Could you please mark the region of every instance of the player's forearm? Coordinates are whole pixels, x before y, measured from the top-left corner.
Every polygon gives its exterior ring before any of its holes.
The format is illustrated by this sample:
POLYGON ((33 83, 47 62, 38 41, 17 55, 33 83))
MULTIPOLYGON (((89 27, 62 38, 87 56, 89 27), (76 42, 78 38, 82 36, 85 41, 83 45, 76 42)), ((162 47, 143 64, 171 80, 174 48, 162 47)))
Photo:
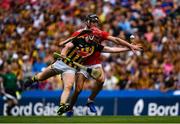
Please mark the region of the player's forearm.
POLYGON ((129 51, 131 50, 129 48, 125 48, 113 47, 104 47, 103 51, 101 52, 112 53, 117 53, 129 51))
POLYGON ((124 40, 120 38, 115 38, 116 41, 121 45, 125 46, 129 48, 131 47, 131 44, 124 40))
POLYGON ((67 43, 63 49, 62 48, 61 54, 63 57, 67 57, 66 56, 68 52, 74 45, 70 42, 68 43, 67 43))
POLYGON ((63 48, 61 52, 61 56, 66 57, 68 50, 67 48, 63 48))
POLYGON ((59 45, 60 47, 66 45, 64 44, 68 43, 72 38, 73 37, 69 38, 66 40, 59 43, 59 45))
POLYGON ((117 44, 125 46, 130 48, 131 46, 131 44, 126 41, 121 39, 121 38, 110 36, 109 35, 107 39, 112 41, 117 44))
POLYGON ((65 41, 59 42, 58 46, 61 47, 63 46, 66 40, 65 41))

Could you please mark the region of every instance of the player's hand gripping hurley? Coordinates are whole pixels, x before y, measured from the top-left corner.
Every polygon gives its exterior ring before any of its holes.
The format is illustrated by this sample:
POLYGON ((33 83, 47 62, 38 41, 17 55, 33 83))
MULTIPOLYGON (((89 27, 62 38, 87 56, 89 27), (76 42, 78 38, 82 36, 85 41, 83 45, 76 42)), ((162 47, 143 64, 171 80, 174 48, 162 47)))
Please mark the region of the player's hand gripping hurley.
POLYGON ((67 60, 68 61, 73 63, 73 64, 86 71, 94 78, 96 79, 100 77, 101 76, 101 72, 97 69, 93 68, 89 68, 83 65, 73 61, 68 58, 66 58, 60 55, 59 53, 55 52, 54 51, 53 55, 55 59, 62 58, 67 60))

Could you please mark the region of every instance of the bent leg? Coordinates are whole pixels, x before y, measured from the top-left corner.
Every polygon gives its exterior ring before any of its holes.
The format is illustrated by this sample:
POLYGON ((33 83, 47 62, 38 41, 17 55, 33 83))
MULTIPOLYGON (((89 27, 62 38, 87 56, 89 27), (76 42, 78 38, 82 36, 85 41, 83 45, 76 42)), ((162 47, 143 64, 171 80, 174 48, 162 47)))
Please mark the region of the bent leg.
POLYGON ((57 112, 58 115, 61 115, 65 112, 69 110, 69 105, 66 104, 67 101, 71 91, 71 89, 75 80, 75 73, 71 73, 65 72, 67 73, 63 73, 62 76, 62 82, 63 80, 64 87, 60 100, 60 104, 58 109, 57 112))
POLYGON ((48 79, 48 78, 53 76, 59 73, 57 72, 50 66, 46 67, 48 68, 44 68, 46 69, 36 75, 35 76, 35 80, 40 81, 42 81, 48 79))
POLYGON ((28 88, 29 87, 35 82, 42 81, 48 79, 48 78, 58 74, 58 72, 54 70, 51 66, 48 66, 45 70, 37 74, 31 78, 25 80, 24 83, 24 88, 28 88))
POLYGON ((48 79, 50 77, 58 74, 58 72, 54 70, 51 66, 48 66, 46 69, 32 77, 33 78, 29 78, 24 81, 24 88, 28 88, 29 87, 35 82, 42 81, 48 79))
POLYGON ((73 84, 75 81, 75 74, 73 73, 64 73, 62 74, 62 78, 64 86, 64 87, 61 97, 60 104, 65 104, 66 103, 71 91, 73 84))
POLYGON ((94 89, 93 87, 92 92, 90 96, 89 97, 89 101, 93 101, 100 91, 102 90, 105 79, 105 75, 102 67, 99 67, 99 68, 101 72, 101 76, 95 81, 98 82, 94 85, 94 89))

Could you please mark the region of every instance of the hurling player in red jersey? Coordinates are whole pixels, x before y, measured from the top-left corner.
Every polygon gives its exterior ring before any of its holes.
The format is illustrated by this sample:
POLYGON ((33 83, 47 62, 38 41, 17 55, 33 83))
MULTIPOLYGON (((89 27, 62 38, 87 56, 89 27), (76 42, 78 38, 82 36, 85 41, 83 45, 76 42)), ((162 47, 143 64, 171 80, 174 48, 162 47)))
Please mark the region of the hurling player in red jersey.
MULTIPOLYGON (((102 41, 106 40, 116 42, 114 43, 119 44, 125 46, 134 52, 136 51, 134 50, 141 50, 141 48, 137 45, 133 45, 128 43, 128 42, 121 39, 117 37, 110 36, 108 33, 97 28, 98 22, 99 24, 99 19, 96 14, 91 14, 87 16, 85 20, 86 25, 85 29, 89 29, 93 32, 89 34, 84 38, 90 41, 95 42, 99 44, 101 44, 102 41)), ((83 64, 90 68, 94 68, 98 69, 101 73, 101 75, 98 79, 94 79, 98 82, 97 84, 92 90, 92 92, 87 101, 87 105, 90 109, 90 111, 96 113, 95 105, 94 104, 94 100, 95 98, 101 90, 103 86, 104 80, 105 82, 105 77, 102 65, 101 64, 100 55, 100 51, 95 51, 92 55, 86 58, 83 64)), ((70 105, 70 109, 67 114, 68 116, 72 116, 73 115, 73 111, 72 109, 74 105, 77 100, 78 96, 83 88, 84 83, 86 80, 91 78, 89 74, 85 71, 84 70, 80 70, 76 75, 76 81, 75 90, 71 98, 70 105)), ((77 36, 80 32, 81 31, 78 31, 74 33, 73 36, 77 36)), ((60 45, 66 42, 68 41, 66 41, 60 44, 60 45)), ((112 50, 111 53, 113 50, 112 48, 112 50)))

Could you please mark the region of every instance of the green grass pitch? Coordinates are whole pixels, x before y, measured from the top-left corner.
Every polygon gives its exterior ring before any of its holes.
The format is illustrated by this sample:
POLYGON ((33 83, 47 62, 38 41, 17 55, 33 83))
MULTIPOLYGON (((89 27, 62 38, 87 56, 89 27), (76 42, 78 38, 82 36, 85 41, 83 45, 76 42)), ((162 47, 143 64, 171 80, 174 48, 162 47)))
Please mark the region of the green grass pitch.
POLYGON ((162 117, 154 116, 156 117, 140 116, 75 116, 71 118, 69 118, 61 116, 32 116, 26 117, 22 116, 14 117, 7 116, 5 117, 1 116, 0 119, 0 123, 180 123, 180 117, 176 116, 177 117, 172 117, 168 116, 162 117))

